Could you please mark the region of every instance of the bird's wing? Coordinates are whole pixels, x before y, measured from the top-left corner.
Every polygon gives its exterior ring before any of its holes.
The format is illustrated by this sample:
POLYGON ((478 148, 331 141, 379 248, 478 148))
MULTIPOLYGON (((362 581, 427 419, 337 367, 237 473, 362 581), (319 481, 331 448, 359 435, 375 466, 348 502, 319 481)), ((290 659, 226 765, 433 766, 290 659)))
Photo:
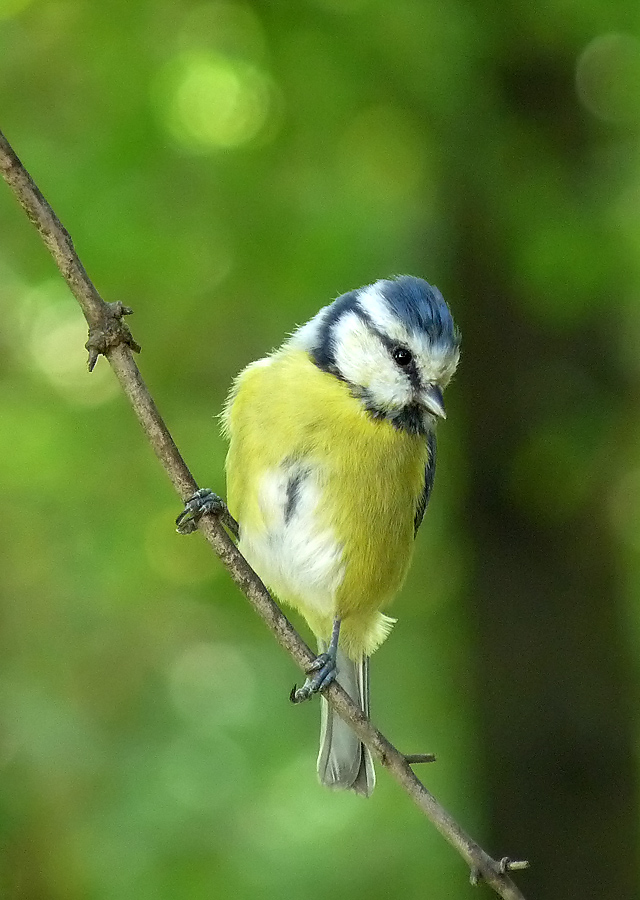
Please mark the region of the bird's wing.
POLYGON ((428 457, 425 469, 425 478, 423 490, 418 500, 414 520, 414 534, 416 534, 422 522, 429 500, 432 489, 435 476, 437 449, 437 444, 435 432, 430 431, 427 436, 428 457))

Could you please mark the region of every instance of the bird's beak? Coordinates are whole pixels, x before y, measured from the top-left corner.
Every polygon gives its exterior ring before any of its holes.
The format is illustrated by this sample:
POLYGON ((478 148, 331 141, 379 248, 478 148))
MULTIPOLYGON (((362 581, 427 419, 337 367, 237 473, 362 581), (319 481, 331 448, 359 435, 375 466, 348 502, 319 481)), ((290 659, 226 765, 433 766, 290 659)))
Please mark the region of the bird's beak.
POLYGON ((446 420, 446 411, 444 405, 442 389, 436 384, 431 384, 422 392, 421 399, 424 406, 432 413, 436 416, 446 420))

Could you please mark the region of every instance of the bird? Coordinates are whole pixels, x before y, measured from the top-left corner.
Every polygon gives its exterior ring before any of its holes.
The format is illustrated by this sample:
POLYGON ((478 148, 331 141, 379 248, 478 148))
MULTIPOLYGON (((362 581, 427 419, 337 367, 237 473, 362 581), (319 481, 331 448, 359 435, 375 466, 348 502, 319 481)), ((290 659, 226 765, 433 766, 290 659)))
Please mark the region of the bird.
MULTIPOLYGON (((239 550, 274 595, 303 614, 318 642, 318 654, 303 685, 291 692, 293 702, 305 701, 336 679, 368 717, 369 713, 369 660, 396 622, 384 612, 401 587, 410 564, 416 534, 427 508, 436 472, 436 421, 446 418, 443 394, 455 371, 460 357, 460 335, 441 291, 421 278, 402 274, 344 293, 295 330, 278 350, 248 365, 234 381, 222 415, 223 430, 228 440, 226 502, 206 488, 196 491, 177 520, 179 532, 192 531, 203 512, 223 512, 235 526, 239 550)), ((317 772, 324 786, 370 796, 376 780, 370 751, 321 696, 321 728, 317 772)))

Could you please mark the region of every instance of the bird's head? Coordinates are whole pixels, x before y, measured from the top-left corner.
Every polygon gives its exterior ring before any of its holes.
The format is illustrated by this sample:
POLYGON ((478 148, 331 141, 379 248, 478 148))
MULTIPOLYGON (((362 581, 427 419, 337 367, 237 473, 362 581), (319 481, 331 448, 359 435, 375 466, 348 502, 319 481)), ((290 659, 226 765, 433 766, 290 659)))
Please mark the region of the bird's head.
POLYGON ((374 417, 389 419, 395 426, 413 433, 425 433, 433 428, 437 417, 446 417, 442 393, 455 371, 459 358, 460 338, 447 305, 439 291, 422 279, 410 276, 400 276, 391 280, 383 280, 343 295, 326 307, 294 334, 291 344, 305 349, 319 368, 345 381, 374 417))

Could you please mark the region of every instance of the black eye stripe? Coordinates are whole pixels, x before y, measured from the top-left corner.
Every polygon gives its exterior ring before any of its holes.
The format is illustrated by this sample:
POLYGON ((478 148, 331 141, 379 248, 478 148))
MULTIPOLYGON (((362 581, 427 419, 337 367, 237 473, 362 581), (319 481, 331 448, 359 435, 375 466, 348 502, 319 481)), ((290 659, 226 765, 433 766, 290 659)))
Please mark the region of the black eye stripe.
POLYGON ((405 346, 391 343, 387 341, 387 345, 392 358, 398 367, 408 378, 414 390, 419 390, 421 386, 421 381, 415 357, 410 349, 405 346))

